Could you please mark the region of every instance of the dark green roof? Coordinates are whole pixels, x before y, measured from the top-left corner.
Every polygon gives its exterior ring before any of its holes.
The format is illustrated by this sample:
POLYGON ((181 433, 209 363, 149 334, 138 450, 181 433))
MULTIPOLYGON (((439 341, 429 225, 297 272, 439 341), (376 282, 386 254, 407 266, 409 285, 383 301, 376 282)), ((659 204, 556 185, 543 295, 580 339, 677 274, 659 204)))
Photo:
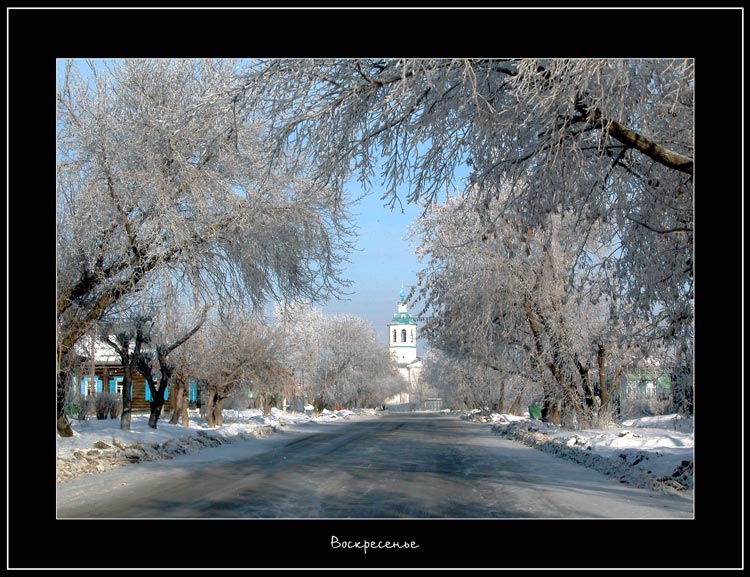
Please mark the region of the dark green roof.
POLYGON ((412 317, 409 313, 395 313, 391 322, 391 324, 401 324, 416 325, 416 323, 412 317), (401 318, 401 315, 404 315, 404 318, 401 318))

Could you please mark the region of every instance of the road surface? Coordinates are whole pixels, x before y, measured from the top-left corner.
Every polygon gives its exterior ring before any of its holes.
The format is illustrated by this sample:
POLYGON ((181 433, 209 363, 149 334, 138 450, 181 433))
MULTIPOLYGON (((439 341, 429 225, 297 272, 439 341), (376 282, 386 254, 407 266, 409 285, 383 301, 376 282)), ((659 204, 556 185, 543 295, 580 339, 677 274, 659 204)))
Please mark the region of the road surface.
POLYGON ((395 413, 383 416, 322 425, 304 426, 263 439, 239 442, 164 461, 135 464, 57 485, 57 512, 59 518, 529 518, 691 518, 693 501, 682 496, 665 495, 623 484, 603 474, 492 434, 489 427, 440 413, 395 413))

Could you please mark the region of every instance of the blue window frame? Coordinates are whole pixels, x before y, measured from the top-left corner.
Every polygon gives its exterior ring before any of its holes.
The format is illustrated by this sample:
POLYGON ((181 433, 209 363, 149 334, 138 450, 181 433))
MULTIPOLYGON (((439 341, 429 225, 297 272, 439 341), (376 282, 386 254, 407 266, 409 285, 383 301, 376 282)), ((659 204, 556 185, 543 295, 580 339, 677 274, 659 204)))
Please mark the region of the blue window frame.
POLYGON ((197 402, 198 398, 198 383, 195 381, 189 381, 189 395, 188 402, 197 402))
POLYGON ((84 376, 81 381, 81 395, 88 395, 101 392, 102 390, 102 380, 100 377, 96 376, 93 382, 94 386, 91 387, 92 382, 90 374, 89 376, 84 376))
POLYGON ((125 377, 121 376, 111 378, 109 381, 109 393, 120 393, 122 390, 122 383, 125 377))
MULTIPOLYGON (((151 391, 150 393, 150 388, 147 382, 145 384, 145 400, 151 402, 152 400, 151 391)), ((168 387, 165 391, 164 398, 165 402, 169 397, 169 390, 168 387)))

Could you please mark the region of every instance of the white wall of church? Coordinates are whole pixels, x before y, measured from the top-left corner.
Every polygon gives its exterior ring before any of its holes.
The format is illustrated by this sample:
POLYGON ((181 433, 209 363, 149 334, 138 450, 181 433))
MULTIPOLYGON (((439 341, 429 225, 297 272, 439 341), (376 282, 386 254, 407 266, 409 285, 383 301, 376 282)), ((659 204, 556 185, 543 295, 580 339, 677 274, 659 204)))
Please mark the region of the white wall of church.
POLYGON ((388 331, 389 351, 396 364, 400 375, 404 382, 404 390, 398 395, 388 400, 385 404, 398 404, 410 402, 418 381, 421 362, 416 366, 409 366, 417 360, 417 338, 416 325, 408 312, 408 308, 404 298, 404 292, 402 288, 401 299, 397 305, 397 311, 393 318, 393 322, 388 324, 388 331))
POLYGON ((395 361, 400 364, 407 364, 413 362, 416 358, 416 345, 412 346, 391 346, 390 349, 391 354, 395 361))

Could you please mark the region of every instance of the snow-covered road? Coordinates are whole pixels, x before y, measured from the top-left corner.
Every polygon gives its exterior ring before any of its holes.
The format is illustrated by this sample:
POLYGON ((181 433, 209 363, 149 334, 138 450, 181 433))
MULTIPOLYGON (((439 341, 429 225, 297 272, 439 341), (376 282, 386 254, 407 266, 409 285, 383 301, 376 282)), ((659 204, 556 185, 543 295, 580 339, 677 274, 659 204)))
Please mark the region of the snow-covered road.
POLYGON ((667 495, 625 484, 594 470, 502 438, 481 424, 464 421, 451 414, 401 414, 338 423, 334 426, 314 425, 299 431, 288 431, 260 442, 241 441, 164 461, 140 463, 137 468, 121 467, 94 476, 75 479, 57 486, 58 517, 155 518, 624 518, 692 518, 692 499, 677 495, 667 495))

